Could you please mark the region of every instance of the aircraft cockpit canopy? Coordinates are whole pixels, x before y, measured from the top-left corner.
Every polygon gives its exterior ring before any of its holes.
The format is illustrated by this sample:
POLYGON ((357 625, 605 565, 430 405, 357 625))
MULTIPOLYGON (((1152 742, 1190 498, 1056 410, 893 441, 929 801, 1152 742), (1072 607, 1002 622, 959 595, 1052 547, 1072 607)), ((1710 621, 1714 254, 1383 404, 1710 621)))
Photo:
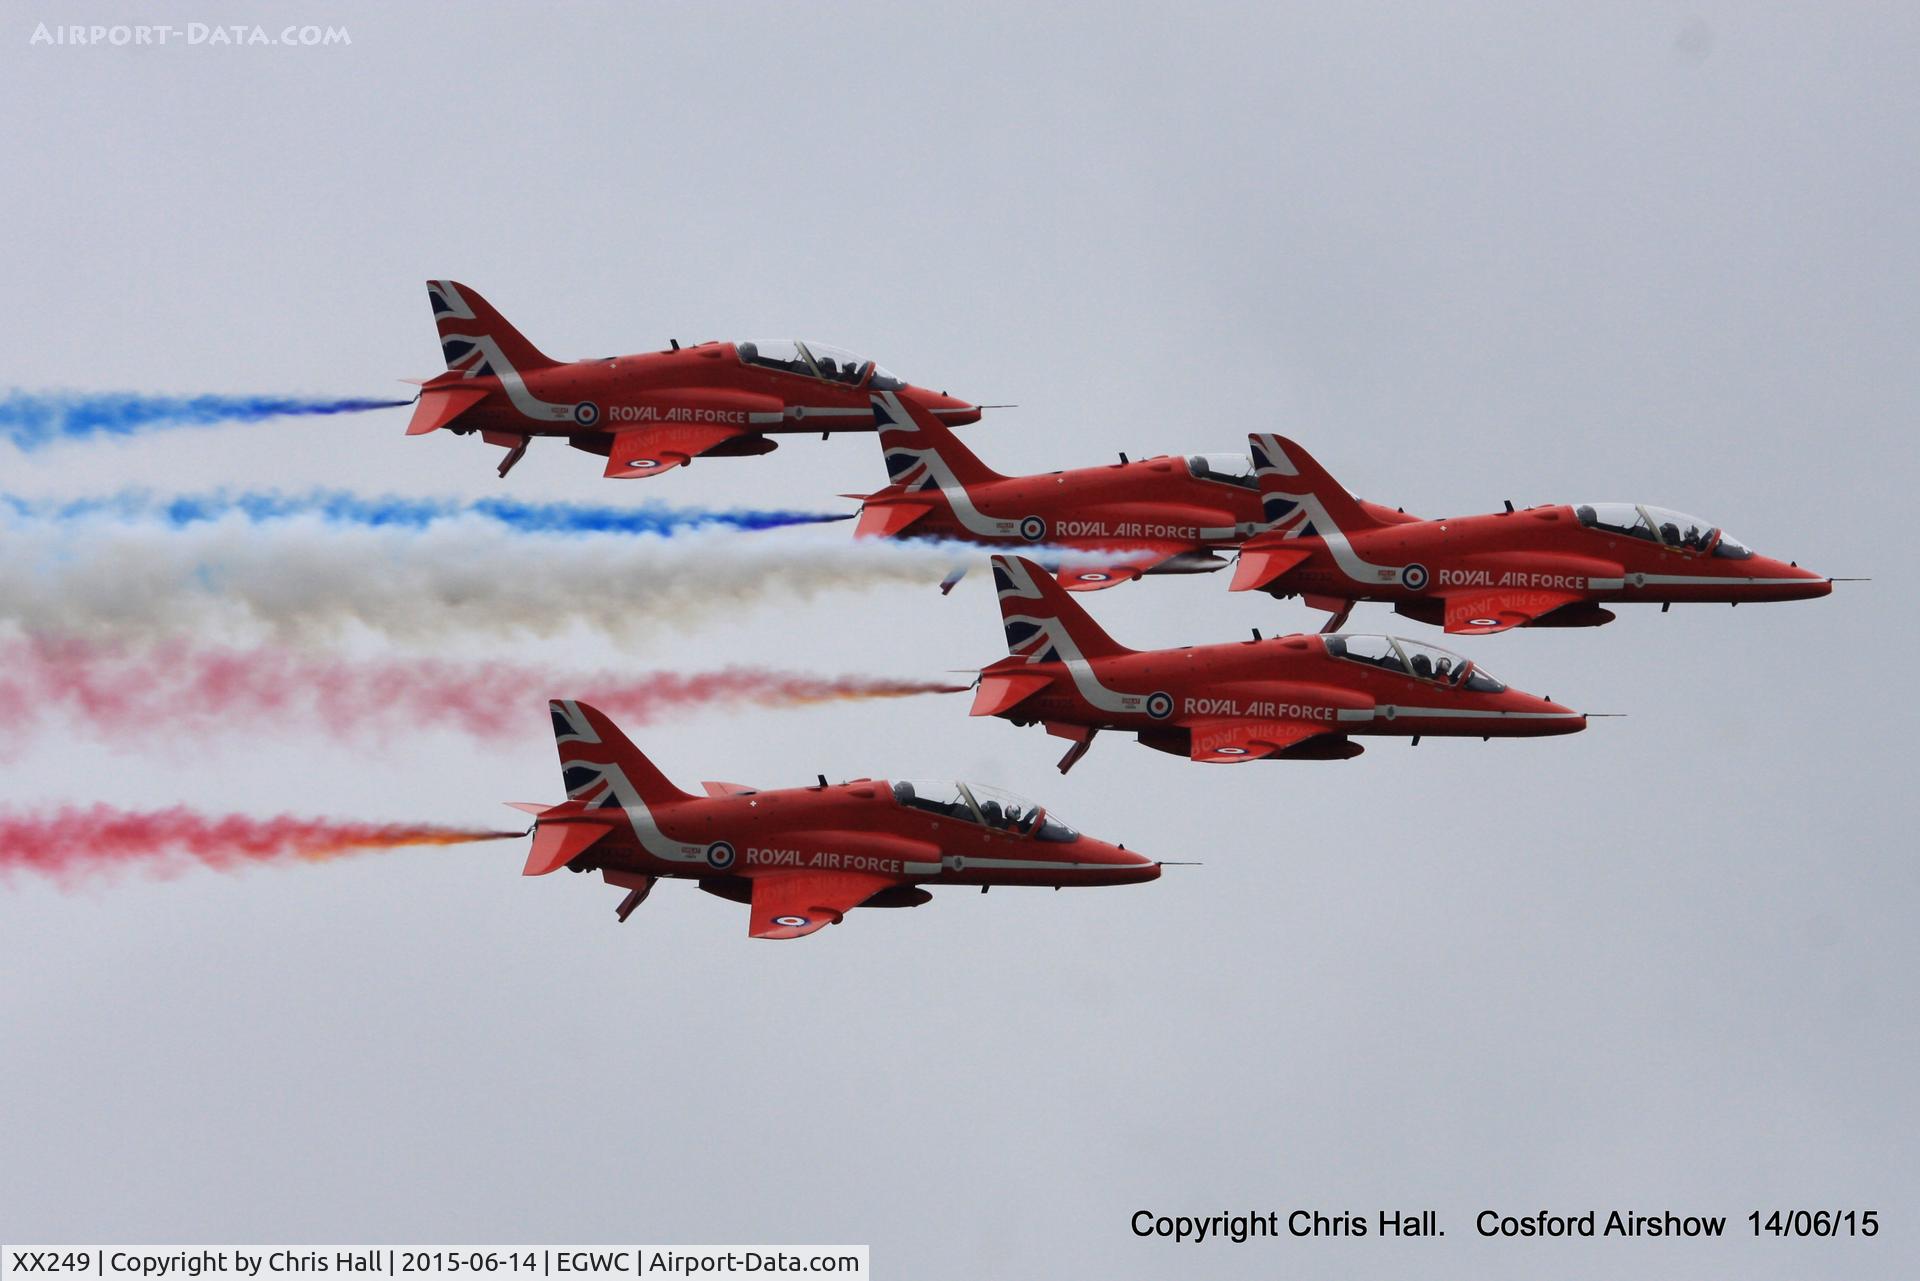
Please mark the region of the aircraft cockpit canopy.
POLYGON ((1257 491, 1259 485, 1250 456, 1226 452, 1188 455, 1187 461, 1191 475, 1197 479, 1211 480, 1257 491))
POLYGON ((820 343, 805 343, 800 344, 810 357, 818 376, 826 380, 856 385, 860 382, 866 370, 873 362, 843 349, 820 343))
POLYGON ((1748 559, 1754 554, 1736 539, 1701 519, 1660 507, 1621 503, 1576 504, 1574 512, 1582 524, 1601 531, 1630 537, 1680 550, 1712 554, 1729 559, 1748 559))
POLYGON ((745 341, 735 344, 741 360, 745 363, 853 386, 861 386, 871 368, 873 388, 895 391, 906 384, 870 360, 849 351, 823 343, 804 343, 789 339, 745 341))
POLYGON ((1503 692, 1506 686, 1460 655, 1436 646, 1402 638, 1370 634, 1331 634, 1324 638, 1329 655, 1439 684, 1488 693, 1503 692))
POLYGON ((899 780, 891 786, 897 803, 946 817, 1048 841, 1064 843, 1077 839, 1078 832, 1048 815, 1039 804, 992 786, 940 780, 899 780))

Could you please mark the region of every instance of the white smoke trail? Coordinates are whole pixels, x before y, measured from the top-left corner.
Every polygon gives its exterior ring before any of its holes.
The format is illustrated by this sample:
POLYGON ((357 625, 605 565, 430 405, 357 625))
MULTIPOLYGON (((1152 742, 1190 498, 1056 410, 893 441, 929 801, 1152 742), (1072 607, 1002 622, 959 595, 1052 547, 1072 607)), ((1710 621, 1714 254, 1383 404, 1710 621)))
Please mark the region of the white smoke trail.
POLYGON ((582 624, 619 639, 692 624, 767 600, 812 598, 822 593, 899 584, 928 589, 954 564, 981 563, 982 551, 881 543, 706 535, 662 539, 617 535, 541 535, 507 530, 489 520, 460 518, 424 529, 354 528, 298 519, 262 526, 235 519, 168 530, 108 521, 54 527, 28 522, 0 525, 0 621, 30 635, 144 639, 208 629, 298 642, 335 638, 355 624, 396 641, 441 639, 451 630, 492 635, 551 636, 582 624))
MULTIPOLYGON (((0 625, 28 635, 140 641, 203 630, 290 642, 334 639, 357 625, 394 641, 441 640, 450 630, 496 636, 551 636, 582 625, 622 640, 669 628, 680 630, 769 600, 808 600, 827 592, 899 585, 928 590, 953 568, 984 569, 989 548, 971 544, 876 540, 847 541, 782 530, 782 536, 694 533, 668 538, 619 533, 528 533, 475 514, 455 517, 424 528, 353 527, 302 516, 257 525, 239 514, 181 527, 104 516, 46 522, 25 515, 0 520, 0 625)), ((1023 546, 1019 551, 1047 563, 1057 549, 1023 546)), ((1076 563, 1100 563, 1112 555, 1074 550, 1076 563)))

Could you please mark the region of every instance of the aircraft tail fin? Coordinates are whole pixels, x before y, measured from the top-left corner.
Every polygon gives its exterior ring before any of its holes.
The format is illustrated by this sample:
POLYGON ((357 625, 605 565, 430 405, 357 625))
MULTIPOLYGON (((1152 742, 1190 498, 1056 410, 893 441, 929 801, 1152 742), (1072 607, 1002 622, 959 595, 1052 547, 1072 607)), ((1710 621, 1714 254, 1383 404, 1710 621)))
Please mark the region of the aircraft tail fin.
POLYGON ((964 486, 1004 479, 964 446, 947 426, 927 409, 903 400, 895 392, 876 392, 871 396, 876 428, 891 484, 909 493, 923 489, 937 491, 950 484, 964 486))
POLYGON ((994 555, 991 560, 1010 656, 1032 663, 1111 657, 1134 652, 1113 640, 1053 576, 1034 562, 1016 556, 994 555))
POLYGON ((689 794, 676 787, 603 713, 587 704, 572 700, 551 700, 549 706, 568 800, 580 802, 588 809, 649 805, 691 799, 689 794))
POLYGON ((527 372, 561 363, 542 354, 473 289, 446 279, 426 282, 447 368, 466 377, 496 376, 527 372))
POLYGON ((1250 434, 1249 446, 1259 484, 1264 517, 1270 526, 1296 538, 1377 528, 1386 523, 1358 501, 1298 444, 1284 437, 1270 434, 1250 434))

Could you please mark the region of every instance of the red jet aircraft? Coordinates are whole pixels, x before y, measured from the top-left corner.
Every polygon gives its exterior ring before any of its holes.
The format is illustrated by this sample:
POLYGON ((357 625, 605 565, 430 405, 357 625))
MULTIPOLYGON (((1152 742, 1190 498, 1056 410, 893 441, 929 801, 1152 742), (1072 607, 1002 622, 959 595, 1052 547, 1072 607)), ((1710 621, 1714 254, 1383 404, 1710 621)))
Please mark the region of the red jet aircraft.
POLYGON ((1063 564, 1057 575, 1069 590, 1099 590, 1152 573, 1194 573, 1215 571, 1227 563, 1214 553, 1234 548, 1265 524, 1249 458, 1238 454, 1196 454, 1184 458, 1162 457, 1039 475, 1008 477, 991 470, 948 430, 936 414, 896 391, 873 395, 872 410, 891 483, 886 489, 860 497, 864 505, 855 536, 945 539, 999 546, 1040 544, 1091 553, 1084 562, 1063 564))
POLYGON ((616 912, 623 922, 661 877, 691 879, 709 893, 751 905, 749 935, 758 938, 795 938, 837 922, 854 907, 912 907, 932 898, 923 885, 1097 886, 1149 881, 1160 876, 1160 862, 1077 833, 1031 802, 979 785, 872 780, 765 791, 733 783, 705 782, 705 798, 678 790, 603 714, 582 702, 553 701, 550 708, 568 800, 555 806, 515 803, 514 807, 537 816, 525 875, 543 875, 564 866, 575 872, 600 870, 606 882, 629 891, 616 912))
POLYGON ((1309 606, 1334 612, 1325 630, 1337 630, 1359 600, 1392 602, 1397 613, 1457 633, 1491 633, 1519 626, 1598 626, 1616 617, 1602 603, 1782 601, 1826 596, 1835 580, 1756 553, 1708 522, 1657 507, 1618 503, 1543 506, 1461 518, 1422 519, 1354 500, 1303 448, 1282 436, 1249 436, 1268 529, 1243 544, 1231 590, 1263 590, 1278 597, 1301 594, 1309 606))
POLYGON ((1010 656, 982 670, 972 716, 998 716, 1021 725, 1043 723, 1048 733, 1074 742, 1058 766, 1064 774, 1086 751, 1101 728, 1133 732, 1143 745, 1206 763, 1237 763, 1263 758, 1340 759, 1364 750, 1347 736, 1540 736, 1576 732, 1586 727, 1586 717, 1556 703, 1509 688, 1457 654, 1400 638, 1353 634, 1298 635, 1157 651, 1135 651, 1117 644, 1040 567, 1024 559, 995 555, 993 568, 1010 656))
POLYGON ((605 477, 649 477, 688 463, 695 457, 765 454, 777 447, 770 434, 871 430, 870 394, 884 389, 954 425, 978 421, 980 407, 903 382, 871 361, 834 347, 786 340, 735 343, 711 342, 659 352, 561 363, 540 353, 471 288, 451 281, 429 281, 428 289, 448 372, 425 382, 407 434, 420 435, 445 427, 509 449, 498 471, 504 478, 535 436, 561 436, 575 448, 606 457, 605 477))

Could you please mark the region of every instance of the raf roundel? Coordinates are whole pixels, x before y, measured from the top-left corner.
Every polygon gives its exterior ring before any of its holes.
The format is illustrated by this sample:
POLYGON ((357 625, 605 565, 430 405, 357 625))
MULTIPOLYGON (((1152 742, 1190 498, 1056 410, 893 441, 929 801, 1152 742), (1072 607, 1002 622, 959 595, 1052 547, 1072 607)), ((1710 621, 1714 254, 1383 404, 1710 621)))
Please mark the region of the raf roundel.
POLYGON ((1172 714, 1174 703, 1172 696, 1164 692, 1156 692, 1146 698, 1145 709, 1150 717, 1157 720, 1164 720, 1172 714))
POLYGON ((1022 538, 1030 542, 1040 542, 1046 535, 1046 523, 1042 518, 1036 515, 1032 515, 1025 518, 1020 522, 1019 529, 1022 538))
POLYGON ((1217 754, 1223 756, 1240 756, 1247 755, 1249 751, 1245 748, 1236 746, 1226 746, 1217 749, 1217 754))
POLYGON ((736 858, 735 848, 728 841, 716 841, 708 846, 705 853, 705 859, 708 865, 717 870, 726 870, 734 865, 736 858))
POLYGON ((773 923, 780 926, 791 928, 797 928, 802 927, 810 923, 807 917, 795 915, 784 915, 773 918, 773 923))
POLYGON ((1430 579, 1428 568, 1419 562, 1404 566, 1399 572, 1400 583, 1409 590, 1418 591, 1425 589, 1430 579))
POLYGON ((600 411, 597 405, 591 401, 582 401, 573 406, 572 417, 579 425, 591 427, 599 421, 600 411))

